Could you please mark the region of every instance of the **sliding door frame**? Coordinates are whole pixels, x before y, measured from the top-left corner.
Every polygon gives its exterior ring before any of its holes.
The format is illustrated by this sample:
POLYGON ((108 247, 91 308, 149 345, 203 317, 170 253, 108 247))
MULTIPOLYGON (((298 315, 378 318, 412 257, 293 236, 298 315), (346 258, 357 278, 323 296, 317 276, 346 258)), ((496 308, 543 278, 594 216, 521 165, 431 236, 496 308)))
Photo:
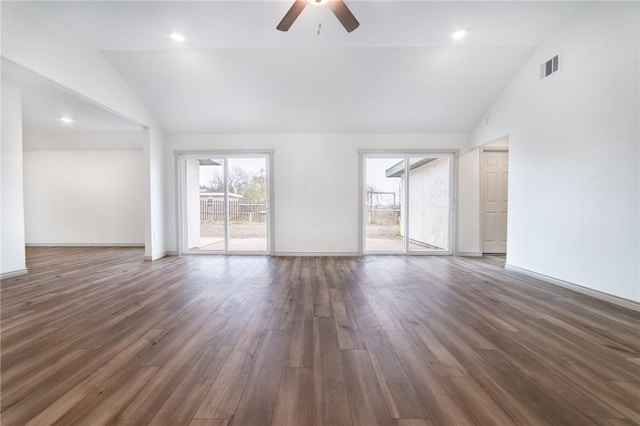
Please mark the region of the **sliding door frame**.
POLYGON ((371 150, 359 149, 359 214, 358 249, 360 255, 453 255, 456 251, 455 243, 457 238, 457 191, 458 149, 437 149, 371 150), (409 201, 410 181, 408 172, 403 174, 403 181, 402 208, 404 212, 402 223, 405 230, 405 235, 403 239, 403 251, 366 251, 366 244, 366 187, 366 158, 396 158, 405 162, 405 170, 410 171, 409 159, 420 156, 431 157, 440 156, 450 158, 449 183, 450 183, 449 194, 450 199, 448 216, 449 220, 448 247, 447 251, 411 251, 409 235, 409 201))
POLYGON ((274 255, 274 244, 273 237, 274 233, 273 202, 273 159, 275 151, 270 149, 268 150, 220 150, 174 151, 176 176, 176 243, 178 255, 189 254, 224 255, 274 255), (228 160, 239 158, 258 158, 265 157, 266 171, 265 169, 267 192, 267 217, 266 221, 267 231, 267 251, 237 251, 229 250, 228 189, 228 160), (197 251, 188 249, 187 236, 188 223, 186 199, 186 187, 187 183, 186 176, 186 160, 191 159, 201 159, 203 158, 214 158, 223 159, 224 175, 224 187, 225 225, 224 230, 225 246, 223 251, 197 251))

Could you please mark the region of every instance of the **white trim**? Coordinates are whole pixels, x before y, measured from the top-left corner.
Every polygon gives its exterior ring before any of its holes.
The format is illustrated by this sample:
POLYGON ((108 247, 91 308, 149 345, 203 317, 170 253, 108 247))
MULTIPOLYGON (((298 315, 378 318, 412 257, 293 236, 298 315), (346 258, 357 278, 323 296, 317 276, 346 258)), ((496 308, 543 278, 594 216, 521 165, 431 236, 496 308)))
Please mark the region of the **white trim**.
POLYGON ((482 257, 484 253, 480 252, 457 252, 456 251, 455 256, 462 257, 482 257))
POLYGON ((369 251, 365 253, 365 256, 453 256, 452 253, 445 251, 437 251, 413 251, 406 253, 398 251, 399 252, 379 251, 369 251))
POLYGON ((509 264, 505 264, 505 269, 512 271, 558 286, 605 301, 636 311, 640 312, 640 302, 612 295, 596 290, 545 275, 509 264))
MULTIPOLYGON (((229 173, 228 158, 225 156, 223 159, 223 187, 224 195, 223 200, 224 222, 224 253, 229 253, 230 223, 229 193, 229 173)), ((197 207, 200 209, 200 206, 197 207)))
POLYGON ((364 160, 365 156, 360 151, 358 157, 359 159, 359 171, 358 184, 359 198, 358 209, 359 213, 358 228, 358 251, 359 255, 364 255, 365 239, 365 234, 364 229, 366 222, 366 191, 364 187, 365 185, 365 164, 364 160))
POLYGON ((200 251, 196 250, 189 250, 184 253, 186 255, 204 256, 202 255, 211 256, 271 256, 263 251, 210 251, 204 250, 200 251))
POLYGON ((450 246, 451 256, 456 256, 459 240, 458 230, 459 228, 459 210, 457 206, 457 203, 460 198, 459 177, 460 171, 459 154, 456 154, 452 160, 452 167, 454 167, 451 192, 455 199, 450 200, 450 220, 453 227, 450 246))
POLYGON ((286 257, 359 257, 362 255, 357 252, 275 252, 273 256, 286 257))
POLYGON ((232 150, 217 150, 175 150, 173 154, 177 157, 196 159, 201 159, 202 157, 215 156, 222 158, 227 157, 239 158, 240 157, 255 157, 255 155, 273 155, 276 151, 273 149, 260 149, 232 150))
POLYGON ((404 187, 404 193, 400 194, 402 201, 401 212, 404 212, 401 231, 404 231, 403 242, 403 253, 408 254, 410 251, 410 211, 409 200, 411 192, 410 183, 411 168, 409 155, 405 155, 403 160, 405 165, 403 167, 405 172, 402 174, 401 187, 404 187))
POLYGON ((133 247, 144 248, 146 243, 140 242, 138 243, 26 243, 25 246, 28 247, 133 247))
POLYGON ((405 154, 409 155, 418 154, 459 154, 461 149, 357 149, 358 154, 380 154, 382 158, 386 154, 393 155, 397 155, 404 156, 405 154))
POLYGON ((144 261, 154 261, 165 257, 169 255, 168 252, 163 252, 161 253, 149 256, 144 256, 144 261))
POLYGON ((145 216, 144 225, 145 238, 144 236, 145 246, 145 255, 150 255, 153 251, 153 244, 154 246, 153 235, 154 231, 153 226, 153 212, 151 194, 151 132, 149 126, 143 126, 143 167, 145 179, 143 195, 144 197, 144 212, 145 216))
POLYGON ((268 245, 267 250, 267 254, 271 256, 274 252, 275 228, 275 217, 274 186, 273 171, 275 150, 269 150, 265 154, 267 158, 266 164, 267 166, 266 172, 267 192, 267 219, 268 223, 267 232, 267 241, 268 245))
POLYGON ((185 206, 183 202, 185 195, 183 192, 184 182, 183 184, 185 171, 184 159, 176 152, 174 153, 175 163, 175 193, 176 201, 175 205, 176 211, 176 217, 177 219, 175 224, 176 232, 176 248, 179 256, 180 255, 184 254, 184 249, 187 245, 184 241, 183 229, 186 228, 184 221, 186 217, 185 206))
POLYGON ((24 268, 26 269, 22 269, 5 273, 0 274, 0 280, 2 280, 21 276, 29 274, 28 273, 28 269, 24 268))
MULTIPOLYGON (((484 253, 484 187, 484 152, 482 147, 479 148, 479 165, 479 181, 479 206, 478 204, 479 220, 478 225, 479 247, 478 247, 481 254, 484 253)), ((508 239, 508 233, 507 236, 508 239)))

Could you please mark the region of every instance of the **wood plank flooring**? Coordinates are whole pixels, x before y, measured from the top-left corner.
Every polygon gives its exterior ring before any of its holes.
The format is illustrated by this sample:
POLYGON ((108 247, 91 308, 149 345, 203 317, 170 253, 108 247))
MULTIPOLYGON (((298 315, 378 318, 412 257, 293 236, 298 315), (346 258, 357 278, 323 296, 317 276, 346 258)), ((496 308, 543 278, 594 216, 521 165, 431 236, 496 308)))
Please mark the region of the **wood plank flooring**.
POLYGON ((27 252, 30 275, 4 280, 1 291, 1 425, 167 425, 171 426, 310 425, 404 426, 469 425, 640 425, 640 314, 502 269, 499 259, 471 259, 448 257, 293 258, 184 256, 144 263, 142 250, 125 248, 30 248, 27 252))

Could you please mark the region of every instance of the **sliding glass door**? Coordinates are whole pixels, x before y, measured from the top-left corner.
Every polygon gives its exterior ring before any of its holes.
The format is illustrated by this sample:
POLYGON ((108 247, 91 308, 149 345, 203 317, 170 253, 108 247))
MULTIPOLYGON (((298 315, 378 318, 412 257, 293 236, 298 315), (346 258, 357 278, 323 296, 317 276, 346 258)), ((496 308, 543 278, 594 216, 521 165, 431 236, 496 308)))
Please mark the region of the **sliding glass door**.
POLYGON ((180 194, 181 230, 180 235, 181 253, 227 253, 266 254, 270 252, 270 210, 269 206, 270 194, 270 153, 264 153, 197 153, 181 153, 178 159, 179 176, 181 177, 180 194))
POLYGON ((363 253, 390 253, 452 254, 454 157, 452 153, 361 153, 362 158, 363 188, 363 253))

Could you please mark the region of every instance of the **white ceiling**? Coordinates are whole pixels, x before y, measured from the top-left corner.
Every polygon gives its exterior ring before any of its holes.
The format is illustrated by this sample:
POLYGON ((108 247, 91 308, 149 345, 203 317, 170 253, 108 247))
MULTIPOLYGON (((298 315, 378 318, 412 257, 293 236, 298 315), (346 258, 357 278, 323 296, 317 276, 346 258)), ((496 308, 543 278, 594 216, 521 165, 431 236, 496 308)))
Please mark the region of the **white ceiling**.
POLYGON ((2 75, 18 83, 22 88, 22 120, 25 150, 44 149, 130 149, 137 150, 142 149, 142 127, 137 125, 82 98, 59 85, 29 70, 3 58, 2 63, 2 75), (121 135, 119 137, 106 138, 95 135, 105 133, 121 135), (56 134, 56 138, 48 138, 48 142, 37 135, 56 134), (73 119, 73 124, 60 121, 64 117, 73 119), (92 136, 83 138, 77 135, 90 135, 92 136))
POLYGON ((287 34, 277 31, 275 27, 293 1, 165 1, 48 1, 36 3, 45 11, 102 50, 168 133, 336 132, 390 133, 419 132, 465 132, 470 130, 539 44, 587 6, 585 2, 568 2, 346 1, 362 25, 352 33, 346 33, 328 8, 308 6, 287 34), (457 29, 466 29, 470 35, 460 42, 453 42, 449 35, 457 29), (168 36, 171 31, 181 32, 188 40, 182 44, 174 43, 168 36), (323 25, 317 34, 318 23, 323 25))
MULTIPOLYGON (((43 77, 25 70, 21 72, 18 78, 24 88, 22 93, 23 115, 23 130, 28 133, 41 133, 70 130, 82 133, 93 132, 133 132, 142 130, 141 126, 135 124, 99 107, 43 77), (72 118, 74 123, 64 123, 59 119, 63 117, 72 118), (49 118, 44 120, 44 116, 49 118)), ((3 67, 3 73, 7 73, 7 67, 3 67)))

